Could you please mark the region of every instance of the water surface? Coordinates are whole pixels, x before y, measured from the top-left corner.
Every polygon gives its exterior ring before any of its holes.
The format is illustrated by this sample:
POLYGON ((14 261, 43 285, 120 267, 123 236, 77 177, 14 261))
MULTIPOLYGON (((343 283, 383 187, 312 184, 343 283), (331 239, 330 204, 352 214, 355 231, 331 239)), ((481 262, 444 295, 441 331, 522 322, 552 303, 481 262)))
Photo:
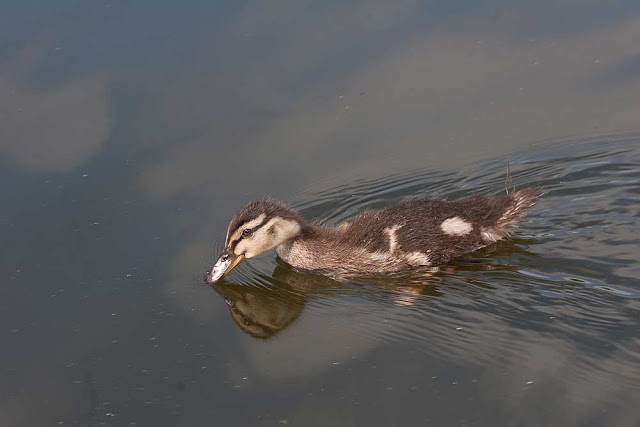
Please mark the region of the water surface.
POLYGON ((379 426, 406 425, 580 425, 637 426, 640 422, 640 218, 640 67, 640 11, 637 2, 426 2, 150 2, 33 2, 2 2, 0 18, 0 360, 0 425, 314 425, 379 426), (435 274, 339 281, 294 270, 270 254, 245 262, 216 288, 204 285, 200 278, 218 255, 229 219, 238 208, 255 197, 271 194, 296 206, 304 216, 335 224, 359 210, 422 196, 456 199, 476 192, 502 194, 507 163, 513 171, 513 186, 543 185, 547 192, 512 239, 458 259, 435 274))

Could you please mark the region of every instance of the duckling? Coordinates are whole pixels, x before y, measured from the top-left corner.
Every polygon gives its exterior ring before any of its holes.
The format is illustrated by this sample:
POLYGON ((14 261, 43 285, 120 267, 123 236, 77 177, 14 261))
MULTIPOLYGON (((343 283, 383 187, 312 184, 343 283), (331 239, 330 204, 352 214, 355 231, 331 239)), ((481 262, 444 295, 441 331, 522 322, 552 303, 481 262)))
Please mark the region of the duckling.
POLYGON ((205 278, 206 283, 214 284, 244 260, 274 248, 280 258, 294 267, 334 276, 364 275, 390 273, 441 265, 460 255, 466 254, 510 236, 519 220, 536 203, 542 192, 541 187, 533 186, 502 196, 490 196, 476 195, 455 201, 427 198, 405 201, 377 210, 364 211, 334 227, 321 225, 303 220, 297 211, 284 203, 268 197, 255 200, 238 211, 228 226, 224 251, 205 278))

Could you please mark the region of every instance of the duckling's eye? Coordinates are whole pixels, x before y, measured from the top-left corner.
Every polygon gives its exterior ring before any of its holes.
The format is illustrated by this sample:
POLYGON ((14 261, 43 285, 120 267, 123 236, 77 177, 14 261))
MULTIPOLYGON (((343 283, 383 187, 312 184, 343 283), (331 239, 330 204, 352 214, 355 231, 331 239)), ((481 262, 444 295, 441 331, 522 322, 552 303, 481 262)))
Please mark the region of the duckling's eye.
POLYGON ((249 236, 250 234, 251 236, 252 230, 250 229, 244 229, 242 232, 242 236, 245 237, 249 236))

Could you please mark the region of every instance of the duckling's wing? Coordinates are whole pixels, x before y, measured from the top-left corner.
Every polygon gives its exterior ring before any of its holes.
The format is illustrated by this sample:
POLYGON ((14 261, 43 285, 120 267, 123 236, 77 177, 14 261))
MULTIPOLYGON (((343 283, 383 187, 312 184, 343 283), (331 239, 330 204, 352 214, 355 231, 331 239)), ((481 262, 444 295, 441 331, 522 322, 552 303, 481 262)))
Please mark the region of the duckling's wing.
POLYGON ((534 205, 542 193, 540 187, 530 187, 508 195, 500 197, 484 196, 474 196, 454 202, 439 202, 435 203, 426 201, 421 205, 416 206, 419 215, 411 214, 404 234, 399 234, 399 240, 405 244, 407 250, 429 250, 431 262, 437 264, 447 262, 452 258, 475 250, 509 236, 522 216, 534 205))
POLYGON ((486 196, 475 196, 455 201, 432 199, 423 199, 407 201, 378 211, 364 212, 353 218, 344 237, 353 245, 366 247, 369 251, 384 252, 404 256, 421 264, 437 265, 446 262, 452 258, 472 251, 509 236, 517 222, 543 193, 539 187, 530 187, 508 195, 500 197, 486 196))

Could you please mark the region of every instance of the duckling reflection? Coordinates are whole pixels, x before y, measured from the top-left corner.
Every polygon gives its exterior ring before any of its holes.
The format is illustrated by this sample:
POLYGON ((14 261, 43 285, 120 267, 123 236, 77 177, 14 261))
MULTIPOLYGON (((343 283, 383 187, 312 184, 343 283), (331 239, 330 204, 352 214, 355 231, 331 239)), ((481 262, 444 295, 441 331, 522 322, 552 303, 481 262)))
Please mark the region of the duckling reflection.
POLYGON ((513 238, 507 242, 499 242, 491 246, 483 248, 471 255, 453 260, 447 268, 451 271, 468 271, 473 272, 497 270, 518 271, 521 265, 513 264, 503 264, 498 262, 498 258, 502 257, 506 258, 518 255, 532 259, 540 256, 534 252, 529 251, 528 248, 534 241, 524 238, 513 238))
MULTIPOLYGON (((310 297, 321 295, 330 295, 331 290, 345 288, 345 284, 325 276, 299 271, 285 265, 277 265, 271 277, 264 276, 260 277, 269 282, 269 286, 261 286, 247 283, 241 284, 232 284, 223 279, 211 288, 223 297, 228 307, 231 318, 242 331, 255 338, 266 340, 273 337, 291 325, 299 317, 310 297)), ((359 287, 364 297, 373 300, 379 299, 382 295, 379 291, 383 289, 394 291, 383 295, 385 300, 392 298, 395 303, 402 305, 410 305, 422 295, 441 296, 433 282, 439 279, 431 275, 413 275, 382 278, 378 276, 349 281, 349 285, 359 287)))
POLYGON ((326 277, 296 271, 289 267, 278 265, 270 278, 265 277, 271 286, 257 286, 250 284, 233 284, 222 281, 212 288, 223 297, 228 307, 232 319, 242 331, 253 337, 261 339, 269 339, 292 324, 298 318, 304 307, 309 294, 318 294, 329 289, 341 287, 340 283, 326 277))
POLYGON ((223 283, 215 289, 224 299, 229 309, 230 316, 240 329, 249 335, 261 339, 268 339, 287 327, 300 315, 305 303, 296 298, 280 299, 270 298, 268 294, 273 293, 273 289, 258 288, 242 285, 231 285, 223 283))

